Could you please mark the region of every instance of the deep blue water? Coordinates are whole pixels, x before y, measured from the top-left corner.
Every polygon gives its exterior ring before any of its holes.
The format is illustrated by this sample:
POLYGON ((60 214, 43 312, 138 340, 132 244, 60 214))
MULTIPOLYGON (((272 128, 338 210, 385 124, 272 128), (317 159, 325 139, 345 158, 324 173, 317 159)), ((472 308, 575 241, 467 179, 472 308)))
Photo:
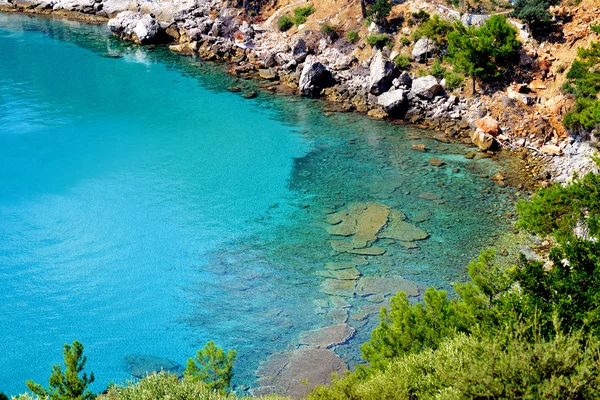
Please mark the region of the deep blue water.
MULTIPOLYGON (((461 145, 438 143, 429 138, 429 132, 372 121, 357 115, 323 113, 320 105, 310 100, 264 94, 251 101, 224 89, 232 83, 251 88, 252 82, 238 81, 224 74, 221 67, 173 55, 164 49, 143 49, 118 42, 103 27, 0 13, 0 391, 15 394, 24 391, 27 378, 46 384, 51 364, 60 362, 62 345, 77 339, 84 343, 89 368, 96 376, 95 391, 130 377, 123 360, 128 353, 155 355, 182 363, 208 340, 238 351, 235 383, 253 386, 255 369, 270 353, 293 346, 300 332, 329 323, 315 312, 314 300, 328 298, 319 290, 322 278, 313 273, 333 258, 323 220, 329 210, 357 201, 381 201, 412 215, 427 209, 433 216, 420 225, 432 235, 418 250, 393 249, 361 271, 365 274, 403 275, 422 286, 446 287, 465 276, 463 266, 506 225, 502 212, 509 208, 508 189, 499 188, 479 175, 492 173, 499 167, 489 160, 465 160, 461 145), (432 151, 426 154, 410 151, 411 135, 419 135, 432 151), (438 193, 448 200, 439 204, 417 197, 422 192, 438 193), (448 166, 441 168, 427 166, 428 157, 442 158, 448 166)), ((358 361, 358 348, 376 322, 373 318, 348 345, 335 350, 351 363, 358 361)))

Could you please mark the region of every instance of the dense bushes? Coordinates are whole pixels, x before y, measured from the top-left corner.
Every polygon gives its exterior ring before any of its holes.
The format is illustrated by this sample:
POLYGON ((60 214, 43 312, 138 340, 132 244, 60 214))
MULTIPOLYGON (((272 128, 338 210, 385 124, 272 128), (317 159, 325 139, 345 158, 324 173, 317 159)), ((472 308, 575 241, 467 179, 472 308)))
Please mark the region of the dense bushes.
POLYGON ((108 390, 106 394, 98 396, 98 400, 145 400, 168 399, 203 400, 233 400, 238 398, 213 390, 201 381, 187 377, 180 379, 176 375, 165 372, 151 374, 138 382, 130 382, 125 386, 113 386, 108 390))
POLYGON ((578 51, 578 57, 573 63, 567 75, 568 82, 563 86, 563 90, 573 94, 576 99, 575 109, 567 114, 564 120, 564 124, 571 129, 580 129, 590 131, 595 128, 600 127, 600 100, 596 97, 600 91, 600 71, 597 67, 600 63, 600 42, 592 42, 588 49, 580 48, 578 51))

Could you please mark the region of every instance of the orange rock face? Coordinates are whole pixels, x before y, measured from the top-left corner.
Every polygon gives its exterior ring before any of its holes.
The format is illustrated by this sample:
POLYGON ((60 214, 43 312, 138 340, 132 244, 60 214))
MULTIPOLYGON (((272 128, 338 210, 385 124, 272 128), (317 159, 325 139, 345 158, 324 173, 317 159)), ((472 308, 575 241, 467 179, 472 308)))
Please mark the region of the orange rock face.
POLYGON ((500 128, 497 120, 490 116, 486 116, 476 122, 477 127, 485 133, 490 135, 494 137, 498 136, 500 133, 500 128))

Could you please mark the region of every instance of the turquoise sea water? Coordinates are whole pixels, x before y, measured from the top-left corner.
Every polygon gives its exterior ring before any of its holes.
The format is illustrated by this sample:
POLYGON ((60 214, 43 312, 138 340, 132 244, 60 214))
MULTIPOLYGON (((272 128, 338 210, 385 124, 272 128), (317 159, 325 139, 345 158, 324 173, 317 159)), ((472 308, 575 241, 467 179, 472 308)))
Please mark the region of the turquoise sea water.
MULTIPOLYGON (((319 290, 323 278, 314 274, 339 255, 332 254, 324 219, 327 213, 358 201, 380 201, 402 211, 410 217, 427 210, 431 216, 419 225, 432 236, 413 251, 395 245, 360 271, 366 275, 402 276, 422 286, 450 287, 451 282, 464 278, 464 265, 508 223, 501 214, 510 208, 509 189, 499 188, 480 175, 494 173, 499 167, 489 160, 465 160, 463 146, 434 142, 429 132, 372 121, 358 115, 323 113, 319 103, 304 99, 263 94, 252 101, 224 89, 233 84, 252 89, 252 84, 226 76, 221 67, 173 55, 161 48, 144 49, 117 42, 104 27, 0 13, 0 390, 12 394, 23 392, 27 378, 46 384, 51 364, 61 361, 61 346, 78 338, 85 346, 89 369, 97 375, 94 390, 103 390, 109 382, 121 382, 130 376, 123 358, 130 353, 164 357, 182 363, 211 338, 221 347, 238 349, 235 384, 253 387, 257 367, 270 353, 293 347, 301 332, 332 323, 315 311, 314 301, 328 298, 319 290), (433 151, 425 154, 410 150, 415 135, 433 151), (441 195, 444 200, 435 202, 417 197, 425 191, 441 195), (427 160, 434 155, 447 163, 441 168, 428 166, 427 160)), ((373 316, 349 343, 336 349, 351 365, 359 360, 359 347, 377 321, 373 316)), ((365 301, 354 298, 352 311, 365 301)))

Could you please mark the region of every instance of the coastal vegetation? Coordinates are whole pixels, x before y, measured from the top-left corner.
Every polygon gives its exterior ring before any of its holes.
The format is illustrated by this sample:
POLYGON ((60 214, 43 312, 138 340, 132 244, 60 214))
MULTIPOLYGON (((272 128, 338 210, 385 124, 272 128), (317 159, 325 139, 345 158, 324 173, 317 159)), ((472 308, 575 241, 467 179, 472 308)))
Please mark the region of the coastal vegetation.
POLYGON ((565 117, 564 121, 565 125, 573 129, 589 131, 600 126, 600 101, 597 94, 600 93, 600 72, 597 67, 600 63, 600 42, 592 42, 588 48, 582 48, 578 49, 577 58, 573 63, 567 74, 568 81, 563 85, 563 90, 574 95, 576 100, 576 104, 573 111, 569 112, 565 117))

